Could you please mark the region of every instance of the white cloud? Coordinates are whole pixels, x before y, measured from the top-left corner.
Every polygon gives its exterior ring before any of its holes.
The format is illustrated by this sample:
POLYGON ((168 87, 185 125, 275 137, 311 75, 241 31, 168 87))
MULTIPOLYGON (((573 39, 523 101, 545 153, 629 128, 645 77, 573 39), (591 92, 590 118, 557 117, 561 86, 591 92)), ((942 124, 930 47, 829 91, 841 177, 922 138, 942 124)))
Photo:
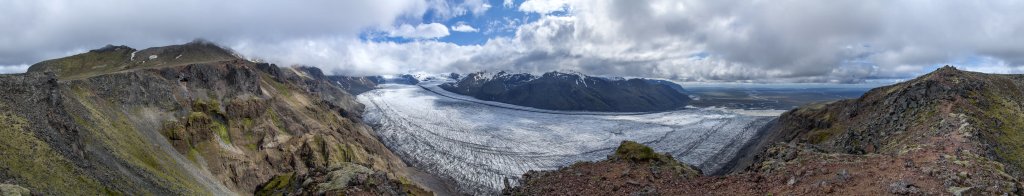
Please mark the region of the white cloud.
POLYGON ((506 16, 499 20, 493 20, 487 23, 487 27, 485 29, 483 33, 486 34, 490 34, 502 32, 513 32, 521 25, 522 21, 518 18, 512 18, 506 16))
POLYGON ((447 0, 432 0, 427 2, 431 5, 430 6, 435 12, 435 16, 443 20, 451 19, 452 18, 462 16, 468 14, 472 14, 477 16, 485 14, 492 6, 488 3, 483 0, 465 0, 460 3, 454 3, 447 0))
MULTIPOLYGON (((1016 66, 1024 65, 1024 45, 1010 44, 1006 40, 1024 40, 1024 17, 1012 8, 1024 5, 1017 1, 927 3, 914 1, 831 1, 827 3, 807 0, 776 2, 737 0, 715 1, 683 0, 621 0, 599 1, 569 0, 568 5, 569 17, 545 16, 540 20, 520 27, 516 38, 533 51, 536 62, 556 63, 585 72, 701 80, 767 80, 855 82, 872 77, 907 77, 939 63, 950 63, 974 56, 990 56, 1016 66), (702 54, 702 58, 693 58, 693 54, 702 54)), ((558 1, 526 1, 519 9, 543 14, 560 7, 558 1)))
POLYGON ((389 31, 389 35, 393 37, 401 37, 413 39, 427 39, 444 37, 449 35, 448 29, 445 25, 438 23, 430 23, 428 24, 419 24, 414 26, 407 24, 403 24, 394 29, 389 31))
POLYGON ((262 58, 283 64, 304 64, 318 66, 331 73, 352 75, 391 74, 415 71, 434 72, 496 70, 539 72, 554 70, 575 70, 590 74, 670 78, 682 80, 836 82, 857 82, 866 78, 909 77, 943 63, 979 64, 965 69, 1007 73, 1024 72, 1024 45, 1014 41, 1024 39, 1024 14, 1018 10, 1024 3, 1016 0, 932 2, 928 1, 839 0, 824 2, 812 0, 771 1, 739 0, 706 1, 702 0, 527 0, 518 6, 521 11, 541 14, 537 20, 503 17, 474 28, 486 35, 502 32, 515 32, 513 36, 492 38, 483 44, 462 46, 430 39, 447 36, 450 31, 468 30, 457 24, 450 29, 438 23, 458 16, 486 14, 491 5, 481 0, 454 2, 436 0, 326 1, 316 5, 273 2, 252 3, 235 0, 201 3, 197 0, 175 1, 145 1, 101 0, 102 2, 54 1, 0 1, 0 26, 17 28, 0 28, 0 64, 30 64, 43 59, 66 56, 68 51, 82 51, 108 44, 127 44, 136 48, 186 42, 199 36, 234 47, 247 56, 262 58), (379 42, 360 40, 359 35, 369 30, 414 39, 407 43, 379 42), (422 21, 427 14, 436 14, 430 21, 422 21), (205 13, 221 13, 212 19, 205 13), (199 8, 182 5, 204 4, 199 8), (567 13, 550 15, 559 10, 567 13))
POLYGON ((514 4, 514 0, 504 0, 503 2, 503 6, 507 8, 511 8, 515 6, 514 4))
POLYGON ((23 64, 19 65, 0 65, 0 74, 19 73, 23 73, 27 70, 30 65, 26 64, 23 64))
POLYGON ((275 60, 317 65, 334 74, 367 75, 413 72, 468 72, 484 70, 506 70, 530 72, 544 72, 554 70, 573 70, 599 75, 655 77, 691 81, 800 82, 859 82, 866 78, 915 76, 936 63, 971 63, 963 60, 973 54, 992 57, 979 62, 985 65, 967 69, 1005 73, 1022 71, 1021 64, 1010 60, 1024 56, 1024 51, 1006 41, 1021 39, 1021 33, 1022 20, 1012 17, 1009 10, 983 8, 961 5, 967 10, 989 10, 989 14, 977 15, 963 13, 957 17, 972 16, 961 23, 939 13, 951 12, 951 5, 909 12, 908 5, 885 3, 869 6, 853 1, 832 2, 839 5, 801 1, 796 5, 765 5, 744 1, 727 2, 685 1, 581 1, 570 1, 569 15, 561 16, 546 15, 535 21, 523 24, 509 20, 488 23, 485 34, 499 26, 509 26, 515 36, 494 38, 481 45, 462 46, 430 40, 416 41, 410 43, 372 42, 354 40, 328 42, 310 41, 321 44, 316 47, 300 45, 273 47, 278 48, 303 48, 284 52, 253 51, 249 54, 286 57, 275 60), (956 25, 985 29, 985 34, 946 27, 956 25), (914 16, 919 19, 882 19, 914 16), (967 40, 954 41, 945 36, 954 36, 967 40), (840 10, 858 14, 832 14, 840 10), (793 6, 808 6, 808 9, 794 10, 793 6), (333 54, 325 56, 313 56, 309 54, 333 54), (930 23, 924 26, 915 23, 930 23))
POLYGON ((478 32, 479 30, 467 24, 463 23, 459 22, 461 23, 458 23, 451 28, 452 31, 463 32, 478 32))
POLYGON ((541 14, 546 14, 558 11, 564 11, 568 5, 568 2, 565 0, 527 0, 520 4, 519 10, 526 12, 533 12, 541 14))
POLYGON ((63 56, 66 51, 94 49, 109 44, 124 44, 135 47, 147 47, 181 43, 197 38, 204 38, 216 42, 229 43, 247 40, 259 40, 263 42, 277 42, 296 38, 357 36, 367 28, 391 26, 398 20, 419 20, 429 9, 429 0, 390 0, 356 1, 313 0, 308 2, 227 0, 219 1, 189 0, 158 0, 148 1, 114 0, 81 1, 69 0, 39 1, 0 1, 0 35, 0 64, 31 64, 41 60, 63 56))

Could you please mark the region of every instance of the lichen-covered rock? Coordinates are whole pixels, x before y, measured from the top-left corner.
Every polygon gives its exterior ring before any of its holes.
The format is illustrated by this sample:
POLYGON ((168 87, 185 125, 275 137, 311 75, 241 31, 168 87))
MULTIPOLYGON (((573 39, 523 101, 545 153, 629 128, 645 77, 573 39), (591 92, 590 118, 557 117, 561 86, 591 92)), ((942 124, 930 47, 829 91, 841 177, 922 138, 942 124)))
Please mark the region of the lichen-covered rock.
POLYGON ((0 196, 27 196, 31 195, 31 193, 29 189, 17 185, 5 184, 0 184, 0 196))

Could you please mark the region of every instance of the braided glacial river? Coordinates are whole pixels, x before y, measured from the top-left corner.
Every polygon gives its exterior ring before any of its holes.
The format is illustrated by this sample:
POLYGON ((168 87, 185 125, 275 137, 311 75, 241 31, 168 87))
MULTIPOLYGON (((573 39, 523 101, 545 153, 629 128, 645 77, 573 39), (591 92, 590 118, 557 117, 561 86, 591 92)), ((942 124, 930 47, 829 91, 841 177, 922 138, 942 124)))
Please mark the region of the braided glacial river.
POLYGON ((657 151, 671 153, 677 160, 696 166, 706 173, 720 169, 735 156, 742 147, 756 135, 757 130, 779 115, 781 111, 770 110, 752 111, 693 108, 675 111, 654 113, 620 113, 551 111, 480 100, 448 92, 433 85, 406 85, 388 84, 379 89, 360 94, 357 99, 366 106, 365 121, 373 125, 378 136, 392 150, 413 166, 425 171, 454 181, 461 191, 468 194, 496 195, 504 186, 505 178, 513 185, 522 174, 530 170, 551 170, 580 161, 593 161, 605 159, 622 140, 633 140, 650 146, 657 151))

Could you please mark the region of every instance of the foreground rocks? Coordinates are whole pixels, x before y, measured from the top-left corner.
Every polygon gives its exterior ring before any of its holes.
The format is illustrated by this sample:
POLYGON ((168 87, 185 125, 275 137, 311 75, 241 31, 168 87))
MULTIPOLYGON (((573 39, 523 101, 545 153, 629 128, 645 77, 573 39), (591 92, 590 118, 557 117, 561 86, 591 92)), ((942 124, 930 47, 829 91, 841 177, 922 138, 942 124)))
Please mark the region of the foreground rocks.
POLYGON ((656 153, 649 147, 630 141, 623 141, 614 154, 610 155, 608 160, 595 162, 580 162, 555 171, 531 171, 524 174, 519 186, 506 188, 501 194, 508 195, 623 195, 629 194, 648 195, 669 193, 673 192, 673 185, 692 179, 701 175, 701 171, 691 166, 678 162, 669 155, 656 153))

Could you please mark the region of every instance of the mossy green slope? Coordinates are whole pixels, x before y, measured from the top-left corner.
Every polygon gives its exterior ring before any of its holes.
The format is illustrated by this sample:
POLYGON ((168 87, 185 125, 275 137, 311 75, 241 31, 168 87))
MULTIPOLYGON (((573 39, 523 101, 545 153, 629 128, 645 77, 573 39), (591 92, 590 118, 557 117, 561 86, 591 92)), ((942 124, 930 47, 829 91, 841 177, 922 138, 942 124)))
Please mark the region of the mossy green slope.
POLYGON ((196 40, 185 44, 150 48, 142 50, 138 50, 125 46, 118 46, 108 45, 102 48, 71 56, 39 62, 29 67, 28 72, 54 72, 61 80, 69 80, 89 78, 93 76, 134 69, 181 65, 200 63, 209 63, 221 61, 241 59, 233 51, 204 40, 196 40))
POLYGON ((137 50, 124 46, 115 46, 109 45, 103 48, 76 55, 50 60, 43 61, 30 66, 28 72, 51 72, 56 73, 59 78, 80 78, 104 73, 108 73, 125 69, 131 64, 131 55, 137 50))
MULTIPOLYGON (((107 189, 90 176, 85 175, 68 160, 52 149, 49 144, 36 138, 32 131, 27 130, 28 123, 25 118, 0 110, 0 125, 0 136, 4 141, 0 143, 0 163, 1 177, 5 175, 9 178, 22 182, 22 186, 32 187, 36 193, 43 194, 76 195, 97 195, 104 194, 107 189)), ((6 107, 0 104, 0 109, 6 107)))

